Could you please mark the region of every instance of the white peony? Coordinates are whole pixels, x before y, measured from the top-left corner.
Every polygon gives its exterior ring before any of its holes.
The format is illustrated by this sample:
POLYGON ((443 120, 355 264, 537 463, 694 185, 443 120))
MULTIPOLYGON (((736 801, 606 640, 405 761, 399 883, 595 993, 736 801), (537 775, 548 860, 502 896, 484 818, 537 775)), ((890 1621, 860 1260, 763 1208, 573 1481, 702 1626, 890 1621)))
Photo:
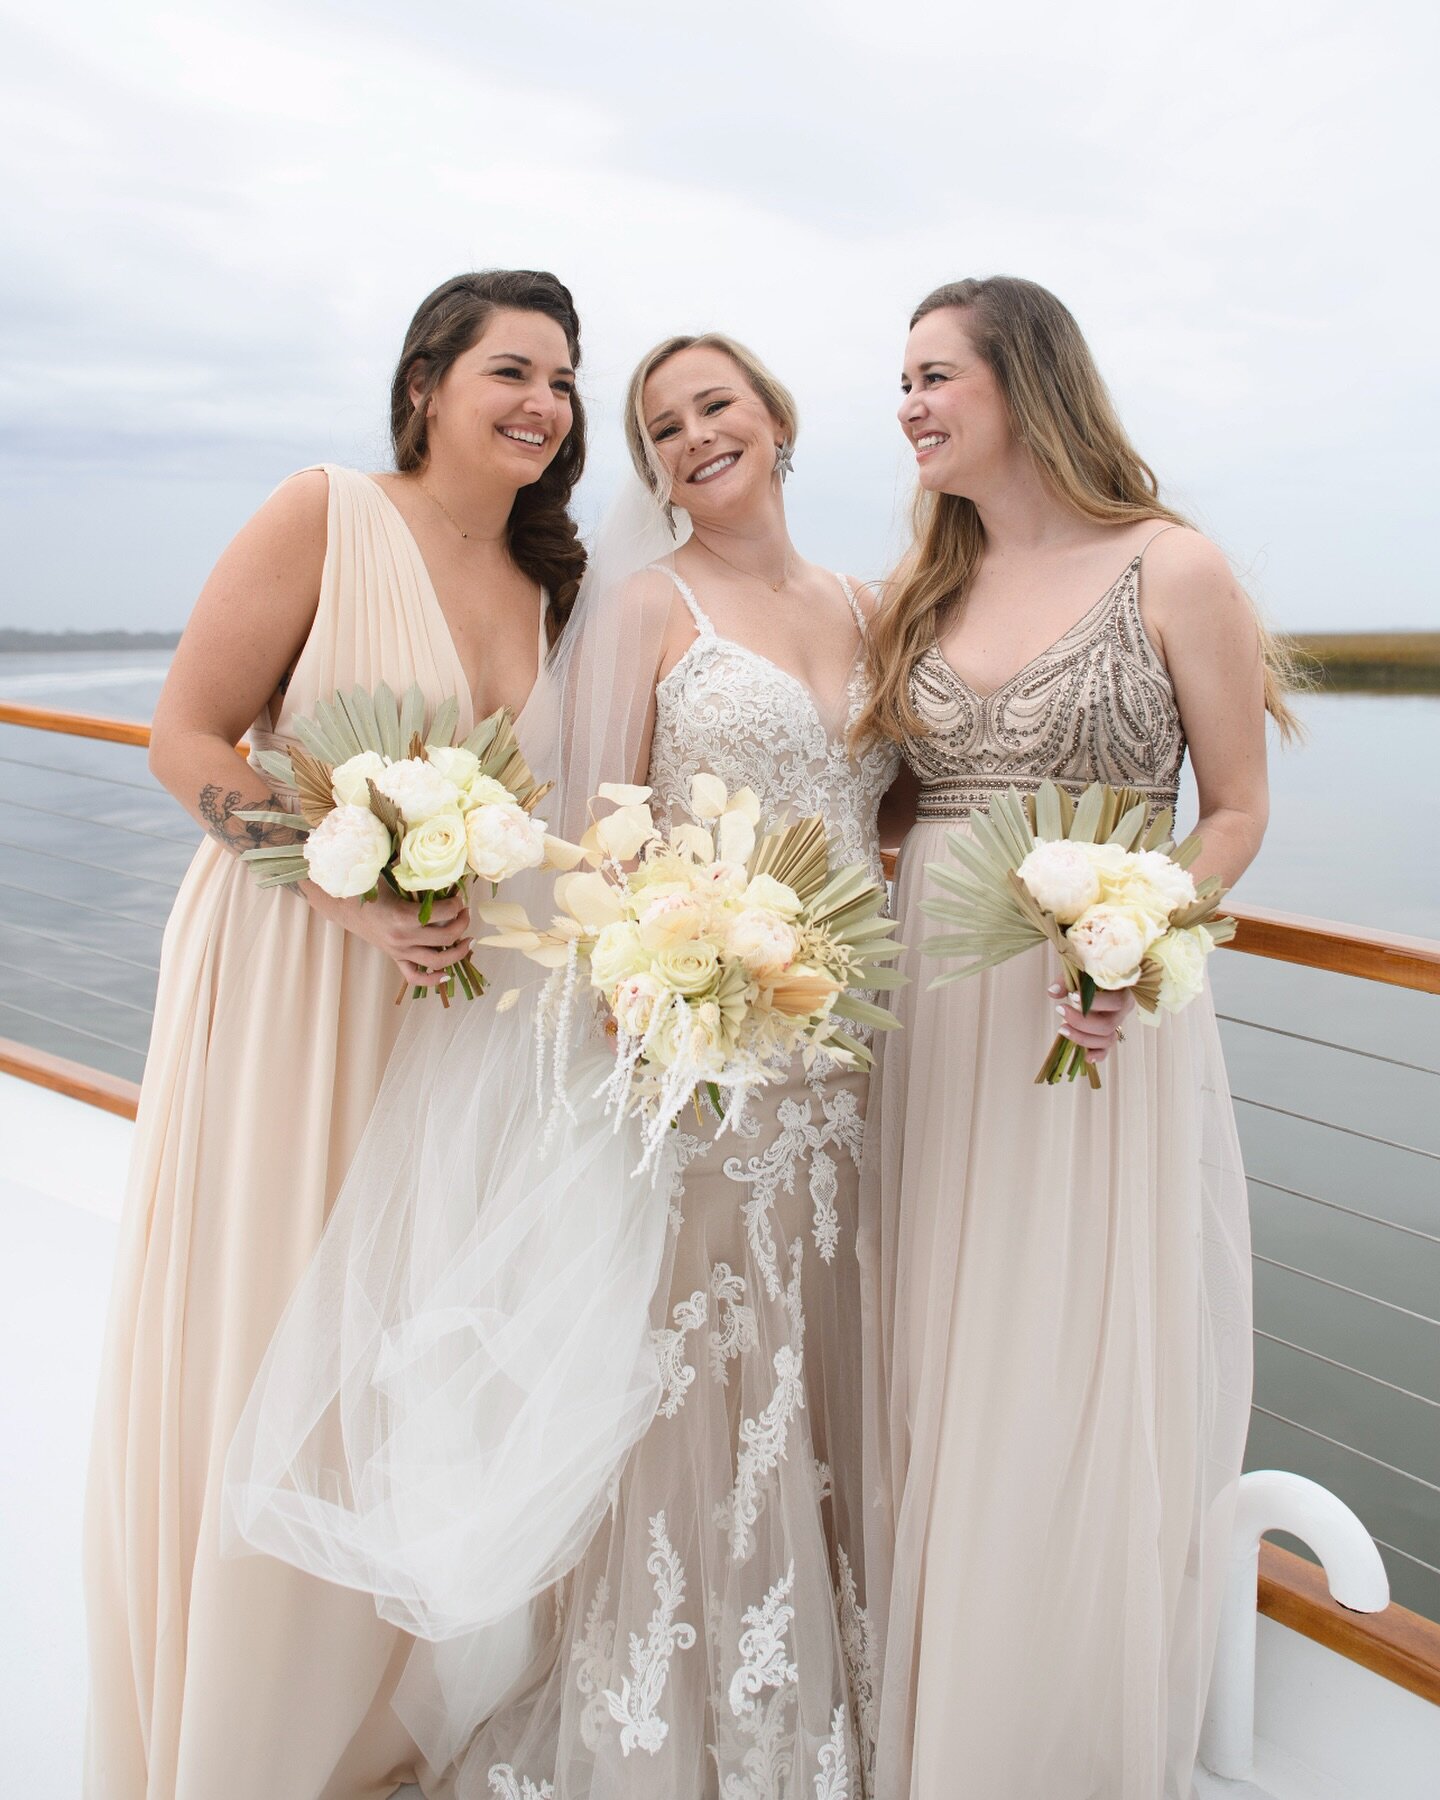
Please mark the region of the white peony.
POLYGON ((710 911, 704 899, 686 888, 662 893, 648 903, 640 914, 639 923, 643 944, 652 951, 696 940, 703 933, 709 921, 710 911))
POLYGON ((728 952, 745 966, 750 973, 758 977, 775 976, 790 968, 799 950, 799 937, 794 927, 768 910, 751 907, 739 913, 730 925, 726 942, 728 952))
POLYGON ((1205 959, 1213 947, 1213 938, 1202 926, 1167 932, 1150 947, 1146 958, 1159 966, 1162 978, 1156 1004, 1158 1009, 1165 1012, 1178 1012, 1203 992, 1205 959))
POLYGON ((524 870, 540 866, 545 857, 546 829, 543 822, 532 818, 512 801, 505 804, 484 804, 466 813, 464 822, 469 864, 476 874, 493 882, 502 881, 524 870))
POLYGON ((647 970, 651 959, 642 942, 639 928, 633 921, 621 920, 608 925, 600 932, 591 952, 591 975, 593 985, 602 991, 609 992, 626 977, 647 970))
POLYGON ((1143 956, 1158 934, 1153 922, 1141 909, 1102 902, 1088 909, 1069 929, 1066 935, 1068 947, 1082 968, 1100 988, 1118 989, 1130 986, 1138 979, 1143 956))
POLYGON ((745 906, 764 908, 786 919, 793 918, 799 914, 802 908, 800 899, 792 888, 766 873, 751 878, 743 895, 745 906))
POLYGON ((356 805, 339 805, 303 840, 303 852, 311 877, 322 890, 336 898, 352 898, 370 893, 391 855, 392 845, 390 833, 367 807, 356 805))
POLYGON ((1027 855, 1016 870, 1017 876, 1040 907, 1050 912, 1061 925, 1073 924, 1088 908, 1097 904, 1101 897, 1100 871, 1092 852, 1095 846, 1061 840, 1041 840, 1027 855))
POLYGON ((407 758, 387 765, 374 779, 377 789, 393 802, 399 810, 407 828, 413 827, 438 814, 457 807, 460 797, 459 789, 423 758, 407 758))
POLYGON ((435 814, 410 829, 402 840, 394 874, 397 885, 411 893, 441 890, 455 885, 466 871, 466 825, 457 807, 435 814))
POLYGON ((629 1036, 640 1037, 649 1029, 658 1005, 668 1000, 667 990, 652 974, 640 971, 621 979, 613 995, 612 1007, 618 1027, 629 1036))
POLYGON ((671 989, 687 998, 698 998, 712 989, 719 975, 719 958, 714 946, 707 943, 685 943, 660 950, 653 959, 652 968, 654 975, 671 989))
POLYGON ((696 886, 722 900, 738 899, 742 895, 747 884, 747 875, 743 865, 718 860, 707 864, 696 873, 696 886))
POLYGON ((368 780, 377 778, 387 767, 386 759, 374 751, 364 751, 337 765, 332 772, 332 793, 338 807, 369 807, 368 780))
POLYGON ((452 784, 461 795, 467 795, 479 775, 479 759, 474 753, 459 746, 430 745, 426 747, 426 754, 431 767, 452 784))

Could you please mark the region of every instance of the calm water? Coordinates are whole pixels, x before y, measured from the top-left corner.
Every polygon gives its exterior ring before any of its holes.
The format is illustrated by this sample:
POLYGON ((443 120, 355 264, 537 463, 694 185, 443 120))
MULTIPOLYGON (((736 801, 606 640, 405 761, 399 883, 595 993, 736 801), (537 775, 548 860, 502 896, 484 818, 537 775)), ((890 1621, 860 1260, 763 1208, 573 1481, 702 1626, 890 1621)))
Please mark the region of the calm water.
MULTIPOLYGON (((1257 1384, 1249 1463, 1292 1468, 1323 1482, 1353 1504, 1382 1543, 1397 1600, 1440 1619, 1440 1008, 1432 998, 1226 953, 1211 965, 1251 1187, 1255 1255, 1257 1384)), ((143 751, 0 726, 0 1033, 137 1079, 142 1069, 164 920, 199 833, 147 773, 143 751)), ((1304 914, 1440 939, 1440 787, 1430 773, 1440 738, 1440 697, 1310 696, 1302 704, 1309 742, 1272 758, 1273 821, 1260 859, 1236 891, 1238 899, 1304 914)), ((163 652, 0 656, 0 698, 145 720, 166 672, 163 652)), ((1195 816, 1193 794, 1182 799, 1182 821, 1195 816)))

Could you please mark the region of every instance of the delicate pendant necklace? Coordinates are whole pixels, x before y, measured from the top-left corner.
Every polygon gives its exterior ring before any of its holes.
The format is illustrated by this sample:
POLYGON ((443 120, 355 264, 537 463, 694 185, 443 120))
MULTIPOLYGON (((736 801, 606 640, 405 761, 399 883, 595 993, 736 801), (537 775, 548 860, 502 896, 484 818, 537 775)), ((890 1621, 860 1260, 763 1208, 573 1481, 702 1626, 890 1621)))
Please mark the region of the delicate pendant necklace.
POLYGON ((707 543, 701 540, 702 547, 713 557, 742 577, 759 581, 768 587, 772 593, 778 594, 790 575, 789 559, 787 554, 783 571, 779 580, 772 583, 763 575, 740 568, 707 543))
MULTIPOLYGON (((416 476, 417 484, 433 502, 465 541, 472 541, 473 535, 465 530, 439 497, 422 478, 416 476)), ((473 539, 473 541, 494 542, 502 541, 501 537, 473 539)))

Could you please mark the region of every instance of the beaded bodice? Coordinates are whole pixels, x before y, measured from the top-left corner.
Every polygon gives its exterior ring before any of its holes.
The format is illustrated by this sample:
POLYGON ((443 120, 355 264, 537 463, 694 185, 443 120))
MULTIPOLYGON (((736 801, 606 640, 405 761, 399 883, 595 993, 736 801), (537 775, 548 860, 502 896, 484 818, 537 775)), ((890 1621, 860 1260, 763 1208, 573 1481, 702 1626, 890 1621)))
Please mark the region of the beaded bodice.
POLYGON ((1137 555, 1103 598, 1063 636, 990 694, 979 694, 949 665, 936 642, 920 657, 910 675, 910 698, 928 733, 905 741, 905 755, 923 784, 917 813, 920 819, 961 819, 1010 787, 1029 794, 1048 778, 1077 794, 1094 781, 1139 789, 1156 809, 1173 807, 1186 744, 1173 687, 1141 620, 1138 595, 1141 558, 1137 555))
MULTIPOLYGON (((880 878, 876 813, 898 765, 898 753, 888 744, 874 743, 852 756, 844 737, 865 704, 866 684, 863 656, 858 655, 846 686, 844 714, 835 731, 828 729, 816 699, 799 679, 764 656, 717 633, 684 579, 662 564, 695 619, 697 636, 680 660, 658 683, 649 775, 657 813, 685 819, 693 776, 701 771, 718 775, 732 792, 747 785, 757 794, 764 823, 821 814, 837 844, 839 864, 862 863, 880 878)), ((839 578, 863 633, 864 618, 848 585, 839 578)))

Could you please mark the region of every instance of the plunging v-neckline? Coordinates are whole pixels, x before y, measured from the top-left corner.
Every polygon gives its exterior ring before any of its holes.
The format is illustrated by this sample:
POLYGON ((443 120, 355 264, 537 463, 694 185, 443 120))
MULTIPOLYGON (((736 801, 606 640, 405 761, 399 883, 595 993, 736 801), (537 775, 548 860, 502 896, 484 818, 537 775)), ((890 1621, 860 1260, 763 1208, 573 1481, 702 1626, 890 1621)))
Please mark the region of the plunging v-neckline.
POLYGON ((1123 583, 1140 562, 1143 551, 1136 554, 1096 602, 1055 639, 1029 659, 1006 680, 992 689, 984 690, 978 688, 954 666, 942 648, 938 634, 933 634, 931 649, 953 680, 984 706, 1006 692, 1095 618, 1113 599, 1123 583))
MULTIPOLYGON (((367 474, 366 479, 398 522, 421 580, 422 590, 434 612, 464 690, 469 697, 472 720, 477 724, 489 714, 481 710, 476 690, 470 683, 469 675, 417 538, 404 515, 380 481, 367 474)), ((539 593, 539 632, 536 673, 525 699, 518 709, 510 708, 516 719, 523 713, 539 684, 546 657, 545 615, 547 602, 545 590, 541 586, 539 593)))

